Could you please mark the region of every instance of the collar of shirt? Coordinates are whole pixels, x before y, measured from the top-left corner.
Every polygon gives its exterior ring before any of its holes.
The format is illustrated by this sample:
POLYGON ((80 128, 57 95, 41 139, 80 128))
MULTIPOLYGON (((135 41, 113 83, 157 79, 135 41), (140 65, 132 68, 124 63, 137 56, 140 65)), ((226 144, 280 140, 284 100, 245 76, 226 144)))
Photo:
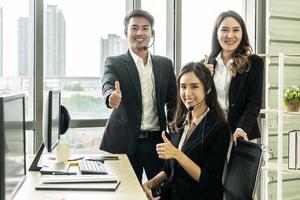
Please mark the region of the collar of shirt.
POLYGON ((225 66, 228 71, 229 67, 233 64, 233 59, 232 58, 228 61, 226 65, 225 65, 221 56, 221 51, 218 56, 216 58, 217 63, 216 68, 223 66, 225 66))
POLYGON ((147 63, 144 65, 144 62, 142 58, 141 58, 130 49, 129 50, 131 55, 136 65, 137 66, 152 66, 151 55, 149 51, 148 52, 148 56, 147 63))
MULTIPOLYGON (((208 106, 206 110, 206 111, 194 121, 192 122, 195 126, 199 125, 202 120, 209 111, 210 110, 208 106)), ((187 115, 185 120, 183 124, 184 125, 186 126, 190 124, 190 120, 191 120, 189 116, 190 115, 187 115)))

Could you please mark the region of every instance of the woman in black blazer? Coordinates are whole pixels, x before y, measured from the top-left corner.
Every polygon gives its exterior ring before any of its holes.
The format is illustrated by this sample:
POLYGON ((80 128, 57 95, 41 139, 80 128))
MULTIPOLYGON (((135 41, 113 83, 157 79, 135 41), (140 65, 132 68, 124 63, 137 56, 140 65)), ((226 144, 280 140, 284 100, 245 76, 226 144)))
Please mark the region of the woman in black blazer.
POLYGON ((245 24, 240 15, 233 11, 227 11, 220 14, 217 18, 214 26, 212 38, 212 49, 208 59, 206 56, 204 63, 210 70, 217 90, 218 100, 231 127, 233 134, 233 140, 235 143, 237 138, 242 138, 246 140, 251 139, 259 138, 261 134, 258 127, 257 118, 261 109, 262 97, 264 64, 262 59, 258 56, 252 53, 252 49, 250 45, 245 24))
POLYGON ((163 170, 150 180, 143 184, 143 188, 146 194, 149 199, 159 199, 160 197, 153 197, 150 190, 156 188, 164 182, 163 191, 161 195, 162 199, 173 200, 189 200, 194 199, 221 200, 223 196, 222 178, 223 168, 230 140, 231 134, 229 125, 225 122, 222 110, 217 100, 216 91, 212 78, 209 71, 203 63, 190 63, 183 67, 177 79, 177 86, 178 90, 177 101, 177 108, 174 120, 170 126, 172 131, 170 142, 163 131, 162 136, 164 143, 157 144, 156 148, 159 158, 166 160, 163 170))

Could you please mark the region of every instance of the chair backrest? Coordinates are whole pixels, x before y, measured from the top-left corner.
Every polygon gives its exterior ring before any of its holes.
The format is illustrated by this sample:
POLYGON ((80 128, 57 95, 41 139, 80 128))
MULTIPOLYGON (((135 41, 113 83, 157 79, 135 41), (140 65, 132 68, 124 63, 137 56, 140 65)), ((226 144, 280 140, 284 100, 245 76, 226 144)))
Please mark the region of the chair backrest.
POLYGON ((233 145, 231 151, 230 159, 228 164, 224 182, 224 195, 226 200, 250 200, 254 198, 254 194, 258 175, 262 158, 262 153, 265 149, 264 145, 254 143, 247 141, 242 140, 238 140, 237 146, 233 145))

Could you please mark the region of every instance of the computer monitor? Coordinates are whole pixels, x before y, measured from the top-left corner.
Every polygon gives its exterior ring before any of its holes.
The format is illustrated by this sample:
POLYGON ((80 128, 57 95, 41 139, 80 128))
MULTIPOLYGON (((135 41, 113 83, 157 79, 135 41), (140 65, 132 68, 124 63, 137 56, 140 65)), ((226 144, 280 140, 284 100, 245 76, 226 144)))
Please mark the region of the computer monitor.
POLYGON ((52 152, 56 145, 58 144, 60 136, 60 128, 59 124, 60 120, 60 113, 61 95, 60 91, 56 90, 54 91, 49 91, 46 97, 46 100, 44 104, 44 121, 43 125, 44 139, 44 143, 48 152, 52 152))
POLYGON ((43 167, 38 165, 38 163, 45 147, 47 147, 46 148, 48 152, 52 152, 57 144, 58 144, 60 136, 60 118, 61 114, 60 110, 61 100, 61 92, 58 90, 49 90, 45 98, 43 110, 44 114, 43 125, 43 141, 39 148, 37 153, 29 169, 29 171, 39 171, 43 167))
POLYGON ((26 176, 26 166, 25 162, 26 158, 25 148, 26 144, 25 139, 25 99, 24 94, 9 94, 4 96, 0 96, 0 199, 3 200, 12 199, 24 181, 26 176))

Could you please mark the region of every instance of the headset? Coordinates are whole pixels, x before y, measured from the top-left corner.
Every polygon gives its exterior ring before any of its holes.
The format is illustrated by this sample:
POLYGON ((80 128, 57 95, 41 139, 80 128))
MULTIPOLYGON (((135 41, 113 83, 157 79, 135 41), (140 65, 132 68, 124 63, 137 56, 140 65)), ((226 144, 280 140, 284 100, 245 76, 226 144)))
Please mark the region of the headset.
MULTIPOLYGON (((188 107, 188 111, 190 112, 196 107, 202 104, 202 103, 206 98, 206 96, 204 96, 202 100, 195 105, 193 106, 188 107)), ((212 90, 209 88, 206 93, 207 96, 210 92, 212 90)))
POLYGON ((152 30, 152 39, 153 37, 152 43, 148 46, 146 46, 143 48, 145 51, 154 45, 155 41, 155 32, 156 31, 152 30))

